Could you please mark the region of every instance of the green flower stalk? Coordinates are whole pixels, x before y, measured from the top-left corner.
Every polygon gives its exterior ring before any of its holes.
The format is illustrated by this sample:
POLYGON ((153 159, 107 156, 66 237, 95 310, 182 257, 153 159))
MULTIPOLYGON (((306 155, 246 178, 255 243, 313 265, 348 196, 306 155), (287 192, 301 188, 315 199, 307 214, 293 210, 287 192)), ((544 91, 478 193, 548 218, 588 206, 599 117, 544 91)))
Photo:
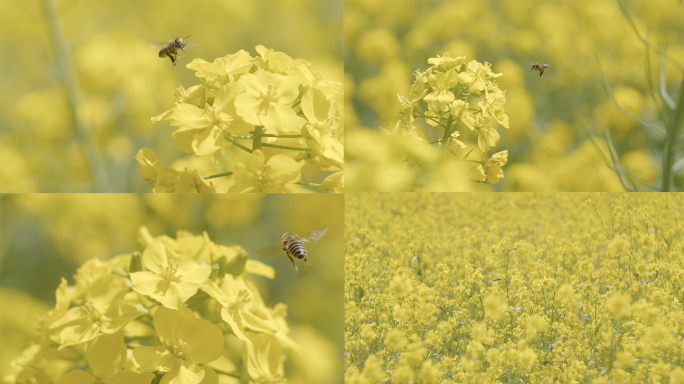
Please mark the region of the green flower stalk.
POLYGON ((260 56, 254 57, 244 50, 219 58, 210 63, 200 59, 194 60, 185 67, 194 71, 200 83, 187 89, 181 86, 176 93, 178 100, 173 108, 153 118, 153 122, 165 120, 178 129, 172 133, 172 140, 182 152, 208 157, 217 164, 231 147, 249 153, 232 168, 217 174, 201 176, 198 170, 186 168, 183 172, 161 164, 152 148, 142 148, 136 157, 143 177, 155 192, 183 193, 192 192, 217 192, 215 185, 204 180, 232 176, 232 183, 226 190, 230 192, 291 192, 294 184, 314 186, 327 192, 343 192, 343 177, 335 176, 335 186, 323 188, 321 183, 301 183, 301 169, 317 168, 326 173, 325 177, 342 172, 344 167, 344 136, 341 118, 342 88, 341 83, 323 80, 322 74, 309 72, 310 63, 300 59, 293 59, 286 54, 258 46, 256 50, 260 56))
MULTIPOLYGON (((500 151, 490 156, 487 154, 499 144, 500 135, 495 126, 509 127, 509 119, 506 113, 506 104, 505 91, 500 90, 495 79, 503 75, 492 72, 489 63, 480 63, 474 60, 467 63, 463 62, 464 57, 451 57, 448 52, 443 55, 429 59, 428 63, 433 65, 423 72, 418 69, 415 73, 416 80, 411 87, 409 96, 398 95, 401 107, 398 117, 391 123, 389 129, 382 129, 385 133, 402 138, 419 146, 425 146, 431 144, 422 130, 415 124, 416 118, 424 119, 427 124, 433 127, 439 127, 443 130, 441 139, 433 143, 439 143, 439 153, 443 156, 450 156, 469 165, 469 178, 475 182, 495 184, 503 177, 502 166, 507 163, 508 151, 500 151), (477 145, 467 145, 464 136, 477 141, 477 145)), ((405 162, 414 167, 422 167, 425 163, 417 160, 408 152, 405 157, 405 162)))
POLYGON ((217 245, 205 234, 196 236, 180 230, 176 239, 166 236, 152 237, 144 227, 140 232, 145 248, 141 254, 120 255, 106 262, 94 259, 83 264, 74 275, 75 285, 71 286, 63 279, 56 292, 57 305, 39 322, 40 335, 12 364, 11 370, 3 373, 2 383, 111 384, 184 384, 215 383, 242 378, 246 382, 285 382, 284 350, 301 352, 301 348, 289 338, 283 303, 269 309, 249 275, 258 275, 273 279, 276 273, 273 268, 255 260, 250 260, 242 247, 217 245), (224 351, 226 342, 241 343, 224 351), (242 348, 242 356, 234 353, 235 348, 242 348), (234 335, 233 339, 225 339, 224 335, 234 335))

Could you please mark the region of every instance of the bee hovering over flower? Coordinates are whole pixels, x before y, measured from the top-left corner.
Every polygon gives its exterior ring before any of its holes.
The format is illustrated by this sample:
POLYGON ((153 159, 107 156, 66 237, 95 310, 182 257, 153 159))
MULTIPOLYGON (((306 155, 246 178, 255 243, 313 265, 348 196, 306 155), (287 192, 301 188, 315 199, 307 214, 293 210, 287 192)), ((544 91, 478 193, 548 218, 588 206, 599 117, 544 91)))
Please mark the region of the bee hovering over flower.
POLYGON ((531 67, 531 71, 534 70, 536 70, 540 72, 540 78, 543 74, 545 69, 547 69, 551 67, 547 64, 537 63, 532 63, 531 67))
POLYGON ((265 257, 272 258, 280 254, 280 250, 284 251, 292 263, 297 273, 298 269, 293 258, 304 260, 308 266, 307 254, 307 250, 304 242, 315 244, 326 232, 329 227, 327 226, 312 231, 301 237, 298 236, 292 233, 286 233, 282 235, 281 243, 264 247, 257 250, 257 255, 260 257, 265 257))
POLYGON ((185 47, 193 47, 199 45, 192 43, 186 43, 184 40, 192 35, 189 35, 184 38, 179 37, 172 39, 168 42, 164 44, 149 44, 150 47, 157 49, 159 49, 159 57, 162 58, 166 56, 170 58, 174 67, 175 67, 178 60, 180 56, 179 49, 186 52, 185 47))

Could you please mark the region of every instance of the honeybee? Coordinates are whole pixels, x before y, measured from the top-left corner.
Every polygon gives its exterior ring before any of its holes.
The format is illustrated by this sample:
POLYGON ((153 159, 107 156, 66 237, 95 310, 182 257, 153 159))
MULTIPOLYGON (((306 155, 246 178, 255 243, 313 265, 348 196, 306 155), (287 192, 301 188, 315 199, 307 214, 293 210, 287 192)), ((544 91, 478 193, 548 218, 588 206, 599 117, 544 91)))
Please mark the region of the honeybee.
POLYGON ((257 250, 257 255, 260 257, 265 257, 272 258, 280 254, 280 250, 284 251, 294 266, 295 272, 299 271, 295 263, 294 258, 300 259, 309 264, 307 258, 307 250, 304 242, 315 244, 326 232, 329 227, 327 226, 312 231, 301 237, 292 233, 286 233, 282 235, 281 242, 277 244, 264 247, 257 250))
POLYGON ((186 52, 185 47, 191 47, 196 46, 199 44, 190 43, 186 43, 184 40, 192 35, 189 35, 184 38, 180 37, 171 40, 165 44, 149 44, 150 47, 157 49, 159 49, 159 57, 162 58, 166 56, 170 58, 174 67, 175 67, 178 60, 180 56, 179 49, 186 52))
POLYGON ((537 63, 532 63, 531 67, 531 71, 534 70, 536 70, 540 72, 540 78, 544 72, 544 70, 549 68, 551 67, 547 64, 537 63))

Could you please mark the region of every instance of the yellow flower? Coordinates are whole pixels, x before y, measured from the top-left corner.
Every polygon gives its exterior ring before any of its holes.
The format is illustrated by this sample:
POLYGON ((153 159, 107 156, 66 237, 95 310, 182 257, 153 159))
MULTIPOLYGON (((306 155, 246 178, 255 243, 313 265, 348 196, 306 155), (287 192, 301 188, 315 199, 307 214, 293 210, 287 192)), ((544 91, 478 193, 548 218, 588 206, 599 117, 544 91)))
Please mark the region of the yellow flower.
POLYGON ((501 296, 493 294, 488 294, 483 300, 483 306, 485 314, 485 317, 497 320, 501 319, 505 314, 506 310, 508 306, 505 301, 501 296))
POLYGON ((388 331, 385 337, 385 343, 386 347, 392 350, 397 351, 401 351, 404 347, 406 345, 406 341, 404 340, 402 331, 395 329, 388 331))
MULTIPOLYGON (((107 384, 150 384, 155 376, 153 373, 140 373, 134 372, 128 369, 123 369, 127 359, 127 348, 124 342, 124 336, 123 332, 118 332, 114 334, 101 334, 89 344, 86 352, 86 356, 90 369, 92 375, 89 380, 84 382, 93 383, 96 378, 107 384)), ((76 378, 68 381, 75 384, 80 383, 76 378)))
POLYGON ((629 306, 631 301, 630 297, 624 294, 620 293, 614 293, 606 302, 606 307, 615 318, 619 320, 625 315, 629 312, 629 306))
POLYGON ((205 378, 207 368, 199 365, 212 362, 221 356, 223 349, 223 334, 219 327, 205 320, 198 318, 186 307, 182 306, 178 311, 159 306, 153 318, 154 327, 161 345, 155 346, 142 346, 133 349, 133 358, 141 373, 158 371, 165 372, 160 384, 198 384, 205 378))
POLYGON ((383 364, 383 360, 374 355, 370 355, 364 362, 364 367, 362 373, 368 383, 373 383, 381 381, 387 377, 386 373, 382 369, 383 364))
POLYGON ((481 150, 486 153, 491 148, 495 146, 498 142, 500 138, 499 134, 495 129, 488 127, 484 127, 479 129, 478 141, 478 145, 481 150))
POLYGON ((246 331, 247 341, 243 350, 243 359, 245 362, 245 369, 252 382, 271 383, 284 382, 283 374, 284 368, 281 360, 282 348, 278 339, 274 334, 246 331))
POLYGON ((207 84, 219 86, 229 83, 231 75, 238 75, 247 73, 253 64, 251 55, 243 49, 233 54, 229 54, 223 57, 215 59, 212 64, 198 58, 186 65, 186 68, 196 71, 195 76, 199 78, 204 78, 207 84))
POLYGON ((140 171, 143 176, 143 179, 149 181, 149 186, 156 192, 175 192, 175 183, 178 179, 178 172, 173 168, 162 165, 154 151, 150 148, 144 147, 137 153, 136 158, 138 160, 140 167, 140 171))
POLYGON ((292 108, 292 105, 299 95, 299 82, 295 77, 281 75, 265 71, 242 75, 237 82, 244 86, 245 92, 240 93, 235 99, 235 105, 238 114, 248 123, 259 126, 263 126, 268 132, 278 135, 289 134, 299 134, 306 120, 298 116, 292 108))
POLYGON ((70 309, 60 318, 54 321, 49 328, 50 338, 60 344, 61 348, 72 345, 77 345, 92 340, 101 333, 113 334, 121 330, 129 323, 146 312, 121 302, 128 289, 123 278, 112 274, 106 274, 96 279, 85 295, 85 300, 84 304, 70 309))
POLYGON ((344 145, 332 136, 332 134, 324 129, 317 129, 307 124, 302 130, 302 134, 309 148, 313 150, 330 164, 341 169, 344 167, 344 145))
POLYGON ((264 156, 261 150, 257 149, 252 152, 245 162, 238 163, 234 169, 233 178, 235 183, 228 192, 274 193, 291 192, 285 184, 299 182, 301 175, 301 169, 304 164, 293 159, 286 155, 275 155, 264 162, 264 156))
POLYGON ((406 274, 402 274, 394 277, 390 282, 389 288, 391 292, 395 294, 398 298, 402 298, 406 296, 413 290, 413 286, 410 278, 406 274))
POLYGON ((202 177, 197 170, 191 170, 186 168, 182 171, 178 171, 178 179, 174 184, 174 192, 179 193, 216 193, 216 188, 211 181, 207 182, 207 180, 202 177))
POLYGON ((220 157, 232 144, 224 138, 228 133, 240 135, 247 134, 254 129, 254 125, 247 123, 237 115, 234 103, 236 96, 245 92, 244 86, 239 83, 229 83, 221 87, 218 91, 212 105, 207 105, 200 108, 191 104, 183 103, 177 105, 165 120, 169 120, 171 125, 179 128, 172 134, 172 138, 177 147, 185 153, 194 153, 198 155, 212 155, 217 162, 220 157))
POLYGON ((430 360, 426 360, 422 365, 420 369, 419 376, 422 381, 426 383, 434 383, 438 382, 442 375, 440 372, 440 364, 435 364, 430 360))
POLYGON ((211 268, 208 264, 200 265, 190 258, 179 255, 161 241, 157 241, 145 249, 143 256, 145 271, 132 273, 130 276, 134 290, 141 294, 149 296, 160 302, 166 307, 172 309, 179 309, 183 303, 196 293, 202 283, 207 280, 211 272, 211 268))
POLYGON ((344 193, 344 172, 340 171, 333 174, 327 177, 322 181, 321 187, 325 192, 329 192, 344 193))
POLYGON ((613 255, 620 253, 627 252, 629 249, 629 238, 625 235, 619 235, 610 242, 607 247, 608 252, 613 255))
POLYGON ((518 361, 523 369, 530 369, 535 362, 537 358, 537 357, 533 350, 529 348, 524 349, 518 353, 518 361))

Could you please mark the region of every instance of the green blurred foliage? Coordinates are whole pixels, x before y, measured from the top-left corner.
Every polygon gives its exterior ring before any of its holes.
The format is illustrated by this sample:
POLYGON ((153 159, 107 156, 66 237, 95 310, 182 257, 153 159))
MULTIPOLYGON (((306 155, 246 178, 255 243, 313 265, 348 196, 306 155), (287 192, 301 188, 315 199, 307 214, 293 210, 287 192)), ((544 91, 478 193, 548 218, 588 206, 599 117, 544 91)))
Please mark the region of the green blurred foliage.
POLYGON ((55 290, 63 276, 73 285, 72 274, 84 261, 95 257, 104 260, 120 254, 143 250, 138 240, 138 228, 145 225, 154 237, 164 234, 175 237, 177 230, 186 230, 198 235, 205 231, 216 244, 243 246, 253 258, 256 250, 264 246, 278 243, 283 232, 291 232, 302 235, 321 226, 331 226, 318 244, 308 246, 310 266, 300 263, 297 274, 283 253, 274 259, 257 259, 276 268, 275 280, 253 276, 266 303, 272 305, 281 302, 288 306, 287 320, 291 330, 290 337, 305 348, 301 355, 292 354, 286 366, 286 376, 289 383, 341 383, 343 351, 343 195, 263 195, 223 194, 219 195, 107 194, 32 194, 27 195, 1 195, 0 203, 3 219, 0 223, 0 335, 3 341, 0 359, 0 372, 36 337, 36 317, 44 315, 55 302, 55 290))
POLYGON ((44 0, 1 0, 0 5, 0 49, 6 53, 0 57, 0 81, 3 85, 0 95, 0 162, 11 165, 0 170, 0 191, 5 192, 88 192, 97 190, 82 140, 77 133, 74 114, 87 125, 86 140, 92 140, 91 150, 102 159, 100 192, 150 192, 139 171, 134 155, 141 147, 153 147, 166 164, 184 166, 196 158, 179 152, 171 139, 172 128, 166 123, 151 123, 150 118, 168 109, 176 100, 174 93, 179 85, 191 86, 197 83, 192 72, 183 67, 194 58, 202 58, 208 61, 244 49, 255 55, 254 47, 259 44, 314 63, 310 70, 322 72, 327 80, 342 81, 342 22, 343 6, 341 1, 288 0, 230 1, 160 1, 108 0, 101 1, 65 0, 58 3, 58 15, 82 96, 77 106, 70 103, 63 81, 53 42, 50 30, 44 0), (151 43, 165 43, 171 38, 188 36, 188 43, 200 44, 183 53, 176 68, 168 58, 159 58, 157 50, 147 46, 151 43))
MULTIPOLYGON (((482 186, 482 190, 493 189, 508 191, 613 191, 624 190, 614 172, 610 170, 582 131, 577 121, 578 113, 597 131, 610 130, 623 166, 642 179, 655 182, 659 177, 663 138, 620 112, 610 100, 602 86, 596 59, 597 55, 619 102, 624 108, 655 123, 659 116, 649 91, 645 68, 646 51, 615 0, 584 1, 486 1, 352 0, 345 3, 345 121, 350 128, 386 128, 400 108, 396 93, 407 95, 416 69, 425 70, 428 66, 427 59, 446 52, 472 60, 492 63, 494 72, 504 74, 498 80, 501 89, 505 90, 511 129, 503 131, 500 146, 509 150, 509 162, 504 168, 505 177, 496 187, 482 186), (541 78, 537 72, 530 73, 531 64, 537 62, 551 65, 541 78)), ((684 4, 679 0, 623 0, 640 33, 656 47, 668 44, 668 56, 684 64, 684 4)), ((675 98, 683 72, 669 61, 664 70, 670 97, 675 98)), ((650 51, 651 77, 654 87, 658 86, 660 56, 650 51)), ((356 172, 354 160, 347 157, 347 170, 356 172)), ((598 145, 607 154, 606 142, 601 139, 598 145)), ((355 180, 349 176, 348 187, 354 190, 355 180)), ((427 137, 433 141, 438 138, 435 131, 427 137)), ((680 184, 684 177, 681 171, 676 177, 680 184)), ((364 164, 357 164, 361 173, 364 164)), ((421 128, 431 129, 424 123, 421 128)))

